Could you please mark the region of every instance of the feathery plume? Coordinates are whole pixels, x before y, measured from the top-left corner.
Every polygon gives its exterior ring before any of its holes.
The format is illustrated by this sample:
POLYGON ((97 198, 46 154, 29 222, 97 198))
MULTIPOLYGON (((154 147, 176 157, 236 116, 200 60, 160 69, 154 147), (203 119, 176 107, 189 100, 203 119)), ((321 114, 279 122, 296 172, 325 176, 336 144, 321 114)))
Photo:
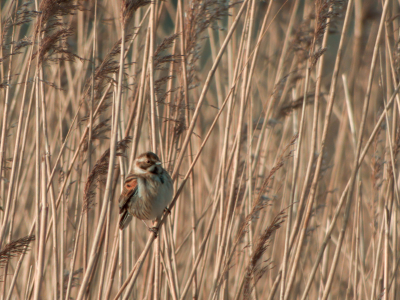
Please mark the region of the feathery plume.
POLYGON ((2 267, 6 264, 7 264, 10 259, 23 253, 28 250, 28 245, 29 247, 30 242, 35 240, 35 235, 31 235, 12 241, 4 246, 0 251, 0 267, 2 267))
MULTIPOLYGON (((107 149, 96 163, 90 173, 86 182, 84 190, 84 198, 83 211, 89 210, 92 205, 94 197, 96 193, 95 192, 99 182, 105 181, 104 180, 103 176, 107 175, 109 162, 110 150, 111 149, 107 149)), ((117 143, 116 150, 116 156, 123 156, 129 144, 132 140, 130 136, 117 143)))
POLYGON ((271 223, 265 230, 258 238, 255 244, 254 250, 249 263, 246 269, 246 273, 244 282, 243 287, 243 299, 251 299, 251 294, 254 287, 259 280, 265 273, 269 267, 269 263, 265 266, 261 267, 263 261, 261 261, 263 255, 266 251, 270 243, 270 239, 274 232, 278 230, 282 225, 287 217, 285 209, 280 212, 273 220, 271 223), (253 284, 250 283, 253 281, 253 284))
POLYGON ((134 12, 141 7, 145 6, 151 3, 151 1, 149 0, 123 0, 121 4, 121 18, 124 25, 125 26, 130 20, 134 12))

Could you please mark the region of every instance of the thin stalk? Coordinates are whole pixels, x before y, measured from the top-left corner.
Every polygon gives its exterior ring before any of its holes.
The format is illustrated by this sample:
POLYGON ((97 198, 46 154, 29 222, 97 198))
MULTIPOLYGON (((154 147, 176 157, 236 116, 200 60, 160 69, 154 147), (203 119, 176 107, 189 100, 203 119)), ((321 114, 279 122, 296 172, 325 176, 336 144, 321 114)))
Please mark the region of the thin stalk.
MULTIPOLYGON (((179 22, 181 34, 180 43, 180 48, 182 55, 181 63, 182 69, 183 84, 185 104, 186 106, 185 112, 186 116, 186 126, 189 127, 190 114, 189 105, 189 91, 187 77, 187 73, 186 50, 185 46, 186 44, 184 32, 185 32, 184 24, 183 11, 183 1, 178 1, 178 6, 179 22)), ((192 231, 192 261, 193 265, 196 255, 196 213, 194 185, 194 175, 192 172, 190 175, 190 180, 189 184, 190 188, 191 215, 192 231)), ((193 162, 192 144, 191 140, 189 140, 188 151, 188 160, 189 166, 193 162)), ((196 274, 193 278, 193 283, 192 298, 195 299, 197 298, 197 279, 196 274)))
MULTIPOLYGON (((87 148, 87 155, 86 159, 87 169, 87 174, 89 174, 92 168, 91 160, 92 150, 93 111, 94 94, 95 78, 95 66, 96 46, 97 38, 96 40, 97 16, 97 0, 95 0, 94 6, 94 10, 93 33, 94 34, 92 50, 91 71, 91 76, 92 80, 91 85, 91 92, 89 106, 89 114, 87 148)), ((84 225, 83 235, 83 262, 84 274, 87 268, 88 250, 88 242, 89 222, 88 209, 86 209, 84 213, 84 219, 83 221, 84 225)))
POLYGON ((109 202, 111 201, 111 188, 114 171, 118 126, 120 111, 120 106, 122 94, 122 81, 124 66, 125 42, 125 26, 123 23, 121 37, 121 50, 119 70, 118 81, 118 94, 115 100, 115 115, 112 129, 110 147, 110 153, 107 179, 103 202, 98 224, 94 238, 90 255, 87 267, 87 271, 84 276, 76 300, 82 300, 86 292, 90 277, 94 267, 94 264, 97 259, 98 254, 97 249, 103 225, 104 224, 109 202))
POLYGON ((73 253, 70 264, 70 269, 68 278, 68 282, 66 292, 65 299, 69 299, 72 286, 72 281, 74 273, 74 268, 76 260, 78 245, 81 228, 83 216, 83 214, 82 213, 80 217, 75 235, 74 242, 74 246, 73 253))
POLYGON ((46 188, 46 168, 45 164, 46 164, 44 157, 42 160, 42 186, 41 184, 42 190, 41 208, 40 219, 41 217, 40 226, 39 246, 38 253, 38 258, 36 270, 35 275, 35 281, 34 300, 40 299, 41 285, 43 277, 44 269, 44 264, 46 241, 46 225, 48 208, 46 188))

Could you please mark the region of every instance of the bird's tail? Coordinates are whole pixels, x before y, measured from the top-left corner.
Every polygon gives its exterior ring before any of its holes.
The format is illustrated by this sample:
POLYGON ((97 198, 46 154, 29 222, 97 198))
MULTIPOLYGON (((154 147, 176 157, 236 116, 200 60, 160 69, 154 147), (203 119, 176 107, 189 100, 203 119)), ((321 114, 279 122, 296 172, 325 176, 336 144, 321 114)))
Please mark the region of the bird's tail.
POLYGON ((119 228, 122 230, 129 224, 132 218, 132 216, 126 211, 124 212, 120 215, 119 226, 119 228))

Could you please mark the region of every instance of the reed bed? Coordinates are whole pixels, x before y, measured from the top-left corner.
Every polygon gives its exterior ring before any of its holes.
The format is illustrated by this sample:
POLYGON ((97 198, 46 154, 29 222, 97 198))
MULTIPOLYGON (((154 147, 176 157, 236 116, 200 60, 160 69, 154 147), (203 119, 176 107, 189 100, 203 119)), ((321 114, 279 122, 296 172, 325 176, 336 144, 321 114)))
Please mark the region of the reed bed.
POLYGON ((400 129, 397 121, 400 111, 399 2, 394 0, 289 0, 283 1, 151 0, 94 0, 81 2, 65 0, 5 0, 1 2, 0 53, 0 299, 302 299, 400 299, 399 170, 400 129), (118 229, 118 200, 124 179, 131 172, 133 159, 144 151, 156 152, 174 180, 175 194, 168 213, 163 214, 157 238, 136 218, 123 232, 118 229))

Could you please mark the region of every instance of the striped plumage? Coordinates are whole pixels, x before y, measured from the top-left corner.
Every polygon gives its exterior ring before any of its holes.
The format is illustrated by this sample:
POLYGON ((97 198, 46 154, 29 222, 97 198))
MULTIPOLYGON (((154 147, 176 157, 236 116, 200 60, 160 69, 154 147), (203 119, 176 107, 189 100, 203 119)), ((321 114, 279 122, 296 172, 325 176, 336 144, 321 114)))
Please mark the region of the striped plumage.
POLYGON ((173 192, 173 187, 172 180, 167 171, 162 168, 161 163, 157 155, 151 152, 145 152, 135 159, 134 164, 133 172, 126 177, 122 192, 119 199, 119 210, 120 216, 119 225, 120 229, 124 229, 129 223, 134 216, 142 220, 153 220, 160 217, 165 209, 172 200, 173 192))

